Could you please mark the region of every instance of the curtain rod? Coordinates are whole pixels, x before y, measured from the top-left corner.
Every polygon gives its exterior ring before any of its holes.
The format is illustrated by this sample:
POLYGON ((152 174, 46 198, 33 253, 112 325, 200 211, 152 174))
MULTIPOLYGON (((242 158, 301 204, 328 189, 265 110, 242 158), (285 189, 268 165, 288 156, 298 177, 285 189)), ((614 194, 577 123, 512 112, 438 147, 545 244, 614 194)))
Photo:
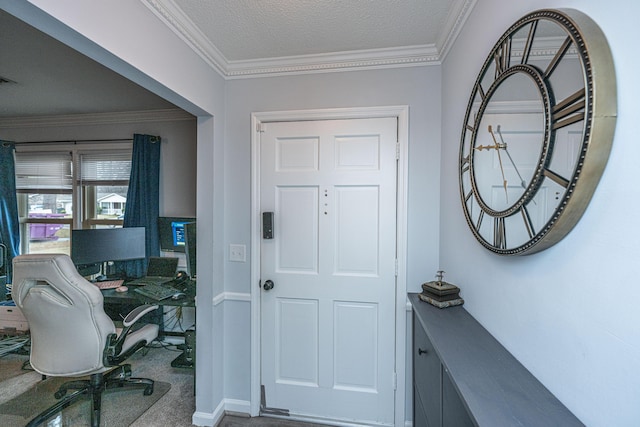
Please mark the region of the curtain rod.
POLYGON ((133 140, 132 138, 126 139, 123 138, 119 139, 90 139, 68 140, 30 141, 15 142, 14 145, 33 144, 75 144, 82 143, 111 142, 116 143, 123 142, 121 143, 128 142, 132 142, 133 140))

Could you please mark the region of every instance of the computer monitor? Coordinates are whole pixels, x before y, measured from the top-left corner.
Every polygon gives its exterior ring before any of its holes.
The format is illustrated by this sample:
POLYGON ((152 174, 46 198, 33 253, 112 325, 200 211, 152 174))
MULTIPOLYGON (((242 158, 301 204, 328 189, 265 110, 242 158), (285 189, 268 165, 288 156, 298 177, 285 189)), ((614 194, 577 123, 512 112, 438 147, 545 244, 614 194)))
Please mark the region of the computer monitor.
POLYGON ((111 228, 71 230, 71 257, 78 270, 84 275, 95 274, 99 272, 103 263, 140 259, 146 258, 145 227, 128 227, 126 228, 111 228))
POLYGON ((161 251, 178 252, 185 252, 185 224, 195 222, 195 218, 183 217, 158 217, 158 228, 160 247, 161 251))
POLYGON ((185 225, 185 251, 187 267, 187 273, 192 279, 196 279, 196 222, 191 222, 186 224, 185 225))

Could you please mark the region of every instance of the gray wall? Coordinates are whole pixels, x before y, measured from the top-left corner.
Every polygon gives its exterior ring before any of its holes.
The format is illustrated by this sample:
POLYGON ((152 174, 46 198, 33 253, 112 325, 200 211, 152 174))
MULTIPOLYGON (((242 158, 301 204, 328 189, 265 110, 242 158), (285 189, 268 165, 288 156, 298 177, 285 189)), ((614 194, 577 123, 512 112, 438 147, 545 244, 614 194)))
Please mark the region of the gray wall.
MULTIPOLYGON (((306 75, 227 81, 227 91, 225 152, 225 163, 234 167, 225 169, 225 242, 246 244, 250 248, 251 158, 251 137, 250 114, 256 112, 352 107, 409 105, 408 190, 408 250, 407 281, 409 290, 416 291, 423 282, 432 278, 438 268, 438 255, 440 116, 440 70, 438 66, 306 75)), ((248 299, 250 292, 250 263, 225 262, 226 291, 237 295, 225 303, 225 393, 227 398, 242 402, 250 400, 250 306, 248 299)))
MULTIPOLYGON (((197 127, 195 118, 179 110, 173 112, 163 112, 154 117, 148 114, 138 115, 134 112, 121 114, 74 116, 64 118, 54 117, 49 120, 45 117, 34 118, 33 123, 22 119, 17 126, 12 120, 0 120, 0 139, 14 141, 43 141, 97 139, 131 139, 134 133, 156 135, 162 136, 160 175, 160 214, 170 216, 194 216, 196 212, 196 170, 193 166, 196 160, 197 127), (78 125, 79 120, 83 125, 78 125)), ((53 145, 46 145, 50 150, 53 145)))
POLYGON ((114 0, 108 3, 98 0, 55 2, 36 0, 17 2, 10 0, 0 0, 0 7, 35 27, 72 47, 198 117, 197 122, 197 155, 195 163, 197 167, 196 210, 198 221, 198 309, 197 358, 200 362, 198 368, 195 421, 201 425, 214 424, 214 413, 220 414, 224 397, 222 376, 223 368, 222 358, 223 344, 222 326, 224 307, 213 307, 213 296, 224 290, 223 251, 223 215, 222 208, 224 185, 223 179, 224 163, 224 80, 202 57, 187 46, 184 40, 167 26, 141 2, 114 0), (190 74, 185 79, 185 69, 190 74))
POLYGON ((640 190, 637 184, 637 160, 640 156, 640 146, 637 142, 638 97, 640 93, 637 74, 638 60, 636 43, 640 38, 640 31, 634 17, 640 12, 638 2, 603 2, 599 0, 566 1, 506 2, 499 0, 480 0, 443 65, 443 107, 441 203, 441 265, 462 289, 466 308, 584 423, 590 426, 637 426, 640 422, 640 312, 637 308, 640 290, 635 262, 639 252, 640 230, 637 226, 640 190), (458 189, 457 164, 460 132, 469 94, 482 63, 498 38, 519 17, 535 9, 545 7, 574 7, 590 15, 603 29, 613 52, 618 86, 618 120, 611 155, 599 185, 582 219, 564 240, 544 252, 523 257, 499 257, 482 248, 472 236, 463 217, 458 189))

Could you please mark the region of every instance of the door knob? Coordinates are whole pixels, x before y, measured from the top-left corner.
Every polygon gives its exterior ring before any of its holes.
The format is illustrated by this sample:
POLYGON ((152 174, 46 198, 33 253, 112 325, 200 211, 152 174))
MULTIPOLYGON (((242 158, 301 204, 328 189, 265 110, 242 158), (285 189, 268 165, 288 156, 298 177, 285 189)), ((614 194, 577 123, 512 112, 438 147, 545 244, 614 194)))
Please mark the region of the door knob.
POLYGON ((264 283, 263 287, 265 291, 267 291, 273 289, 274 285, 274 282, 271 280, 266 280, 264 283))

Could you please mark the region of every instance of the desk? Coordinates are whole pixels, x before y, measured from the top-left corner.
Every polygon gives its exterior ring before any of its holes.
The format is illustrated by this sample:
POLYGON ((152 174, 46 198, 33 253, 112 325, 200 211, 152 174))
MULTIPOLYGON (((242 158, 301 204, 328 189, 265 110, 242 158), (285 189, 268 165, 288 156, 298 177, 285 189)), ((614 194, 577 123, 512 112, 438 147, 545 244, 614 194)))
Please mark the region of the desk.
MULTIPOLYGON (((113 318, 120 320, 119 318, 124 316, 135 307, 145 304, 156 305, 160 306, 161 310, 152 315, 152 321, 160 326, 160 331, 159 335, 161 338, 166 334, 164 330, 164 315, 162 307, 166 306, 175 307, 195 307, 196 282, 191 280, 180 286, 180 289, 185 288, 185 292, 186 296, 177 300, 170 298, 159 301, 144 296, 134 291, 135 286, 129 286, 128 292, 116 292, 115 289, 108 289, 102 290, 105 311, 113 318)), ((195 340, 188 330, 185 334, 185 348, 182 354, 172 362, 172 366, 177 367, 194 368, 194 362, 187 360, 186 352, 191 351, 195 357, 193 347, 195 340)), ((194 360, 194 356, 190 359, 194 360)))
POLYGON ((116 292, 115 289, 110 289, 102 290, 105 305, 106 304, 135 304, 139 305, 144 304, 155 304, 163 306, 172 306, 195 307, 195 282, 193 282, 187 286, 186 296, 177 300, 170 298, 159 301, 144 296, 134 291, 135 286, 130 286, 128 292, 116 292))

